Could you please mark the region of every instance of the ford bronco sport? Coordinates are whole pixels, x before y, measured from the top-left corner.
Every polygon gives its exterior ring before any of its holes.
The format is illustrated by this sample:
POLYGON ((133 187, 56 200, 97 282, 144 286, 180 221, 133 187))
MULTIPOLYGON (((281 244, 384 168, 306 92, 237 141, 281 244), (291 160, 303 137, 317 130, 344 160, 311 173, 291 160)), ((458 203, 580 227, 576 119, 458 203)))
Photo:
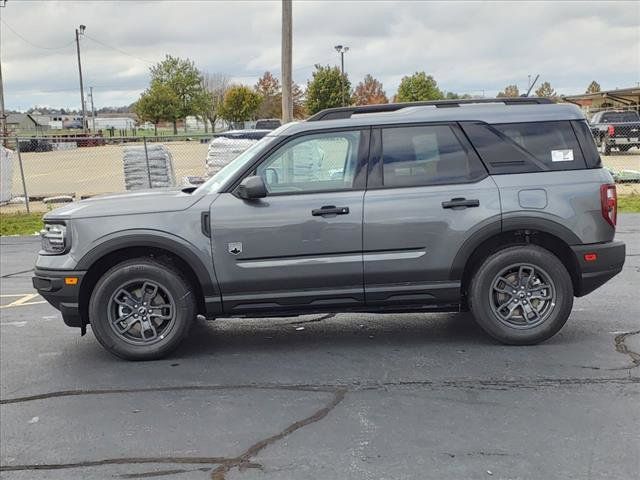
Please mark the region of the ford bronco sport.
POLYGON ((577 107, 534 98, 517 98, 379 105, 325 110, 302 122, 287 124, 268 134, 198 188, 110 195, 77 202, 47 213, 33 283, 41 295, 62 312, 64 322, 85 332, 88 324, 101 344, 113 354, 128 359, 155 359, 169 354, 185 337, 194 318, 287 316, 323 312, 419 312, 470 310, 481 327, 495 339, 508 344, 535 344, 557 333, 570 315, 574 298, 588 294, 622 270, 626 246, 614 240, 617 208, 616 191, 611 175, 603 168, 588 124, 577 107))

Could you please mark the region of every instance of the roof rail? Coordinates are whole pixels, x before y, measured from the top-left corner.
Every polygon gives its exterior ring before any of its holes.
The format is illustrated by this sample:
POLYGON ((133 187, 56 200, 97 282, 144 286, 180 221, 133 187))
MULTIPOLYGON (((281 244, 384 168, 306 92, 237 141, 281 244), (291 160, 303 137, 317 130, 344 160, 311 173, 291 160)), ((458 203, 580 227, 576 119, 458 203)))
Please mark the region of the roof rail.
POLYGON ((547 104, 554 103, 552 99, 539 97, 506 97, 502 98, 463 99, 449 100, 441 100, 383 104, 341 107, 326 109, 321 111, 308 118, 307 121, 316 121, 342 119, 350 118, 354 114, 377 113, 397 111, 405 108, 419 106, 434 106, 438 108, 453 108, 458 107, 462 104, 503 103, 506 105, 516 105, 547 104))

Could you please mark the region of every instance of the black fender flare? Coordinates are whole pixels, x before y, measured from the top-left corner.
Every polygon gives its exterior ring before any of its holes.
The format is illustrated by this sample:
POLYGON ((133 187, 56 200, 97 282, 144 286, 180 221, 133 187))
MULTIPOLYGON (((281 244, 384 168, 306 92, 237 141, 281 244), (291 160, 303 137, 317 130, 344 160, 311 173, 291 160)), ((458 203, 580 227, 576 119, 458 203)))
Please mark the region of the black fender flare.
POLYGON ((542 216, 526 215, 522 215, 519 213, 512 216, 505 215, 501 220, 494 220, 477 228, 463 244, 456 255, 453 262, 448 279, 455 280, 461 280, 465 268, 472 254, 479 246, 492 237, 504 233, 511 231, 524 230, 532 230, 546 233, 557 237, 568 245, 575 245, 583 243, 579 237, 568 228, 554 220, 542 216))
MULTIPOLYGON (((204 252, 191 243, 180 237, 165 232, 144 230, 130 230, 123 232, 115 232, 101 239, 100 243, 92 247, 79 261, 76 268, 80 270, 89 270, 94 263, 106 255, 119 250, 136 247, 147 247, 164 249, 178 256, 192 269, 198 280, 207 304, 214 302, 220 302, 220 294, 218 290, 214 272, 214 279, 200 258, 204 252)), ((211 251, 205 253, 210 257, 211 251)))

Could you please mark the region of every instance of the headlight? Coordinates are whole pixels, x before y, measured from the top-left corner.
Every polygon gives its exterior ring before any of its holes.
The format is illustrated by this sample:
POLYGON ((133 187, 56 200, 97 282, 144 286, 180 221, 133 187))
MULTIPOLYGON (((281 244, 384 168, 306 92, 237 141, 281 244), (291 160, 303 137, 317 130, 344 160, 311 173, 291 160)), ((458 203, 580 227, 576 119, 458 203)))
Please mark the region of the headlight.
POLYGON ((52 254, 61 254, 65 252, 68 246, 67 231, 66 226, 61 224, 45 224, 43 229, 40 232, 42 248, 45 252, 52 254))

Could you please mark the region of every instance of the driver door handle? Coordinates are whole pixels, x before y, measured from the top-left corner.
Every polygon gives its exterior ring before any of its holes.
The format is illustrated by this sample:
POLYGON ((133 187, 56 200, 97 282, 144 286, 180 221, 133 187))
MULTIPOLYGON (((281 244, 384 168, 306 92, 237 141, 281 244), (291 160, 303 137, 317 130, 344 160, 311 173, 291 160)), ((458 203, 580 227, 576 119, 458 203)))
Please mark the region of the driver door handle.
POLYGON ((349 214, 349 207, 324 206, 320 208, 311 210, 312 216, 338 215, 342 215, 349 214))

